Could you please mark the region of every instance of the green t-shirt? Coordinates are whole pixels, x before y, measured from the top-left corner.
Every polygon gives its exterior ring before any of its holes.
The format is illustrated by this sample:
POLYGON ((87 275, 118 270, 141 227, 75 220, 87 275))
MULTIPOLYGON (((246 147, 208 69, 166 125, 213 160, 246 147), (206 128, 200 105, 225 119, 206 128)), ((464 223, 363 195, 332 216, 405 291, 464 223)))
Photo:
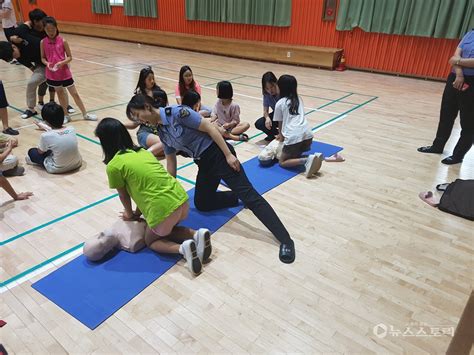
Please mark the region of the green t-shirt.
POLYGON ((151 152, 141 149, 136 152, 132 150, 128 150, 124 153, 118 152, 108 164, 106 170, 110 188, 125 188, 142 213, 150 228, 154 228, 165 219, 181 205, 188 200, 188 195, 182 186, 178 183, 176 179, 169 174, 151 152))

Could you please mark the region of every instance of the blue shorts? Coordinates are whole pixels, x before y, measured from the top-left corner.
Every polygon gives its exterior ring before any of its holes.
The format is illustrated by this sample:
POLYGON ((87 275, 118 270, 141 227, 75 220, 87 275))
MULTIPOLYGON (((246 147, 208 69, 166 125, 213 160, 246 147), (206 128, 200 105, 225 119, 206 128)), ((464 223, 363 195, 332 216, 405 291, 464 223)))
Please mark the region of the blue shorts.
POLYGON ((8 107, 8 103, 7 100, 6 95, 2 81, 0 81, 0 109, 8 107))
POLYGON ((149 148, 146 143, 148 136, 153 133, 145 131, 140 131, 142 132, 137 132, 137 139, 140 146, 146 149, 148 149, 149 148))

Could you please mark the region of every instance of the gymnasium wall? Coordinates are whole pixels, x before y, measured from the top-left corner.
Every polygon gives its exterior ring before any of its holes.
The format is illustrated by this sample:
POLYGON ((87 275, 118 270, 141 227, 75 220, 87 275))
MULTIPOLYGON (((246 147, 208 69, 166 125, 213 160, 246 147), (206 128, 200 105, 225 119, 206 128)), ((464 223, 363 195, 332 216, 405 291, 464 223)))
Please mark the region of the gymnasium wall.
POLYGON ((122 6, 112 6, 112 15, 99 15, 91 13, 91 0, 37 0, 37 6, 30 5, 28 0, 19 0, 24 18, 28 18, 26 13, 36 6, 42 8, 45 12, 61 21, 66 21, 137 28, 191 34, 248 40, 285 43, 292 45, 305 45, 344 48, 348 67, 414 76, 443 79, 449 72, 448 60, 454 51, 458 42, 454 40, 366 33, 359 29, 352 31, 336 31, 334 22, 323 22, 321 19, 323 0, 293 0, 292 17, 292 26, 288 28, 235 24, 214 23, 199 21, 186 21, 185 16, 185 0, 158 0, 158 19, 124 16, 122 6))

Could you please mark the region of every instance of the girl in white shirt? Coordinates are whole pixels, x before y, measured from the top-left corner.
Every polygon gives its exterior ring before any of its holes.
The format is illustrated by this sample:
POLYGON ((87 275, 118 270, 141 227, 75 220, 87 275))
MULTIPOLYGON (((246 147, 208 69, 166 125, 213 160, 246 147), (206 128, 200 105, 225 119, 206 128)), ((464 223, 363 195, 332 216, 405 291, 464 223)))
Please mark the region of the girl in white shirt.
POLYGON ((290 75, 283 75, 278 79, 278 84, 281 99, 276 103, 273 120, 279 124, 279 133, 275 138, 283 143, 283 147, 281 156, 279 160, 280 165, 284 168, 290 168, 304 165, 305 169, 305 175, 308 179, 320 169, 324 156, 320 153, 312 154, 308 156, 303 156, 303 153, 310 150, 313 139, 313 134, 304 115, 304 106, 302 100, 297 93, 297 81, 295 77, 290 75))

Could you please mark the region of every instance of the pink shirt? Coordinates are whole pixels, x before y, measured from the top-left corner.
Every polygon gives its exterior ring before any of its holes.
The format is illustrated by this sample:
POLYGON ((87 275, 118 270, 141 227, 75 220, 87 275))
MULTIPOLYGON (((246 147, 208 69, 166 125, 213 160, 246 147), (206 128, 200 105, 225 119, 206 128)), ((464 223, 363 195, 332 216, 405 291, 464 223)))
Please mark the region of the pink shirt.
MULTIPOLYGON (((46 59, 50 64, 51 69, 56 63, 64 60, 66 57, 63 38, 59 36, 55 37, 57 38, 51 39, 47 37, 42 40, 44 55, 46 59)), ((72 74, 67 64, 55 71, 51 70, 50 68, 46 67, 45 73, 48 80, 57 81, 62 81, 67 80, 72 78, 72 74)))
MULTIPOLYGON (((179 88, 179 81, 175 89, 175 98, 181 98, 181 94, 179 88)), ((201 96, 202 96, 201 92, 201 88, 197 81, 195 79, 195 91, 201 96)), ((186 87, 186 90, 189 90, 189 87, 186 87)))
POLYGON ((229 105, 224 105, 220 99, 219 99, 215 105, 212 112, 213 114, 217 115, 217 121, 220 126, 233 121, 240 124, 240 106, 232 101, 229 105))

